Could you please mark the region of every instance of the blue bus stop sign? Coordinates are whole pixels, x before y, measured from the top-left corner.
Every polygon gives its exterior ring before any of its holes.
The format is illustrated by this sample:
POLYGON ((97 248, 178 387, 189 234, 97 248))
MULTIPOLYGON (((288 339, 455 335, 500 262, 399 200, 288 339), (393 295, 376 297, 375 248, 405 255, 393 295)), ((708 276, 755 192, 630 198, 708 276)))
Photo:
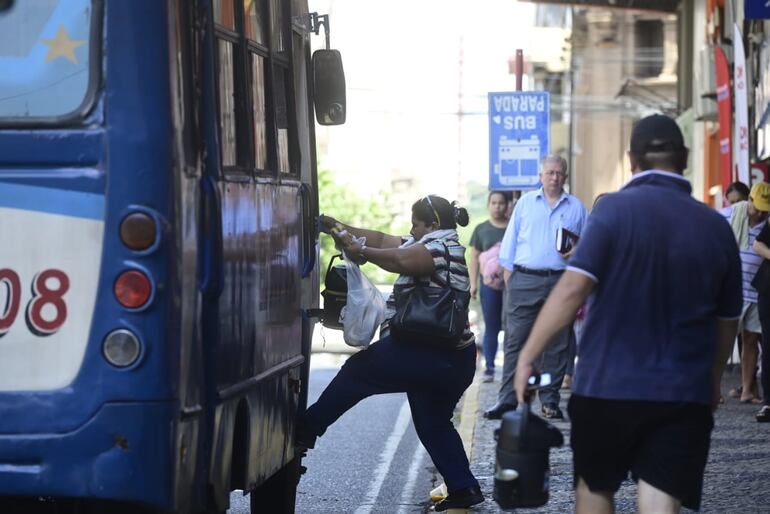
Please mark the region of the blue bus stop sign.
POLYGON ((745 18, 750 19, 770 19, 770 0, 746 0, 744 5, 745 7, 745 18))
POLYGON ((550 123, 549 92, 505 92, 503 93, 488 93, 489 109, 490 145, 489 186, 490 190, 511 190, 532 189, 538 187, 539 181, 538 173, 541 159, 549 153, 549 131, 550 123))

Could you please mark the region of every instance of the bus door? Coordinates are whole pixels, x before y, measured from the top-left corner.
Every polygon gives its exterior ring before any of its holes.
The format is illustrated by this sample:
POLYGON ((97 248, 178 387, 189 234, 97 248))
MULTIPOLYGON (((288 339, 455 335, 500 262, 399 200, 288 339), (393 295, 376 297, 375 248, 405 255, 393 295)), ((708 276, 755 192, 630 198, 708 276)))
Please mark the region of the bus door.
POLYGON ((290 30, 292 2, 273 0, 266 2, 212 2, 207 66, 209 94, 204 90, 204 98, 215 100, 206 110, 212 124, 206 127, 207 158, 203 182, 202 239, 207 242, 202 271, 204 336, 207 374, 214 385, 209 392, 214 411, 211 427, 210 481, 218 509, 227 505, 231 489, 253 490, 280 472, 293 457, 292 426, 297 411, 302 353, 301 278, 303 188, 298 161, 290 30))
POLYGON ((174 126, 172 143, 173 166, 171 173, 177 215, 174 220, 173 239, 177 261, 175 282, 177 289, 174 294, 180 300, 170 324, 179 328, 178 384, 179 406, 178 427, 174 434, 176 454, 174 493, 178 512, 192 512, 192 506, 206 505, 206 436, 204 359, 202 341, 200 280, 199 269, 205 269, 205 254, 200 251, 206 246, 207 231, 200 237, 201 213, 207 207, 202 172, 203 137, 200 127, 200 98, 197 93, 201 87, 201 32, 197 31, 195 2, 184 0, 170 0, 168 4, 169 58, 172 121, 174 126))

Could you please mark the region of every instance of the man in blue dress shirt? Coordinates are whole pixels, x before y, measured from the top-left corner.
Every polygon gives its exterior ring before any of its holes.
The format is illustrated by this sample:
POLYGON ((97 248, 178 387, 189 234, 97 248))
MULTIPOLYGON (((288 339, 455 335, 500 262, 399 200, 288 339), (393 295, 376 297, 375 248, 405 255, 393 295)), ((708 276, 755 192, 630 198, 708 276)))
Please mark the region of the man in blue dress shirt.
MULTIPOLYGON (((567 174, 567 163, 561 156, 549 155, 543 160, 540 175, 542 187, 523 196, 517 203, 501 244, 499 259, 505 271, 506 292, 505 299, 505 333, 503 375, 497 404, 484 413, 487 419, 499 419, 506 412, 517 407, 513 384, 518 355, 546 298, 566 267, 570 252, 563 254, 556 250, 557 234, 565 229, 579 236, 586 222, 586 210, 578 199, 564 191, 567 174)), ((539 391, 543 417, 561 419, 563 415, 559 407, 559 389, 566 370, 570 344, 574 334, 570 326, 561 331, 543 358, 541 365, 543 371, 551 374, 553 382, 539 391)))
POLYGON ((720 214, 691 197, 691 183, 683 177, 688 152, 677 124, 667 116, 655 115, 640 120, 632 131, 629 155, 633 176, 619 192, 604 196, 594 209, 569 266, 544 305, 519 358, 515 384, 518 397, 522 400, 539 355, 558 331, 571 323, 579 306, 591 295, 569 406, 577 513, 601 514, 614 512, 614 495, 629 473, 638 485, 637 509, 642 513, 678 513, 681 507, 699 509, 713 422, 712 410, 718 406, 722 373, 733 343, 742 309, 741 263, 733 231, 720 214))

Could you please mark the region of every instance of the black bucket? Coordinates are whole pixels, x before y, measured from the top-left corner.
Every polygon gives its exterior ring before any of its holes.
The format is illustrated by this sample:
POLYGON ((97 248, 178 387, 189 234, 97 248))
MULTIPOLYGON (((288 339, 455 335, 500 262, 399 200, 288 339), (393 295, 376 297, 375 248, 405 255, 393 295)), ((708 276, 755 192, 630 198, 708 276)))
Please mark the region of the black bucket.
POLYGON ((520 508, 531 508, 545 505, 549 499, 550 477, 550 448, 563 446, 564 439, 562 433, 554 426, 531 412, 528 404, 521 404, 517 410, 508 412, 503 415, 501 426, 494 434, 497 441, 496 458, 496 468, 493 497, 500 507, 505 510, 520 508))
POLYGON ((340 255, 334 255, 330 261, 325 278, 324 284, 325 288, 321 294, 323 298, 323 314, 321 319, 323 326, 332 329, 342 330, 343 327, 339 320, 342 308, 346 305, 348 287, 347 286, 347 268, 345 264, 341 263, 334 265, 334 259, 343 257, 340 255))

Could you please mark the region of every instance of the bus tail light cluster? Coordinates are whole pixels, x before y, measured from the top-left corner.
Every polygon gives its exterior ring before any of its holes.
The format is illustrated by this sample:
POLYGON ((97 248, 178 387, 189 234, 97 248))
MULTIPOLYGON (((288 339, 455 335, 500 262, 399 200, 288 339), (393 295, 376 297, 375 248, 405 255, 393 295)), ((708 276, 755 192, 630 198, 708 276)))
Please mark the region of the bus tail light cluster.
POLYGON ((108 334, 103 343, 103 354, 105 359, 114 366, 119 367, 127 367, 136 362, 141 352, 141 345, 138 339, 130 330, 118 329, 108 334))
POLYGON ((137 270, 130 270, 121 273, 115 282, 114 287, 114 293, 117 300, 123 307, 131 309, 136 309, 141 307, 147 303, 150 298, 152 291, 152 285, 146 274, 137 270))
POLYGON ((149 215, 143 212, 135 212, 126 216, 121 223, 120 228, 120 236, 121 240, 126 247, 135 251, 143 251, 149 249, 155 243, 157 235, 157 226, 155 220, 149 215))

